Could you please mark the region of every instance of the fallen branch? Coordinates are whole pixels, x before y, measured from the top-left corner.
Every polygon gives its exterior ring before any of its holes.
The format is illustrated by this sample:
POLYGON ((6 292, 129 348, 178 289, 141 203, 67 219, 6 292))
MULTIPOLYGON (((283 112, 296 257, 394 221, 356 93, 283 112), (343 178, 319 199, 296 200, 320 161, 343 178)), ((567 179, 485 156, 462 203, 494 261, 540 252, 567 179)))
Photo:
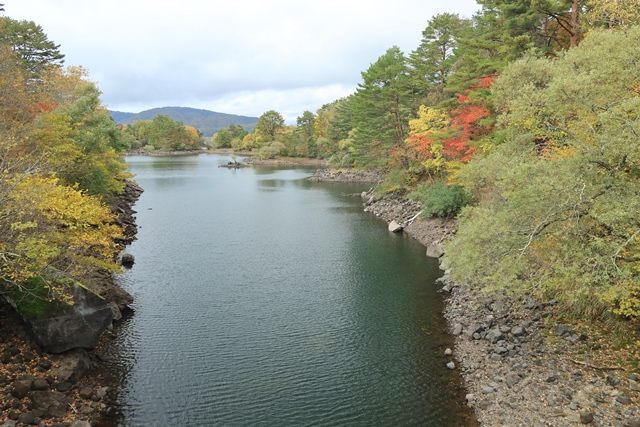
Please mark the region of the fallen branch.
POLYGON ((627 370, 623 367, 619 366, 598 366, 590 364, 586 362, 578 361, 579 360, 570 359, 573 363, 597 370, 620 370, 625 371, 627 370))

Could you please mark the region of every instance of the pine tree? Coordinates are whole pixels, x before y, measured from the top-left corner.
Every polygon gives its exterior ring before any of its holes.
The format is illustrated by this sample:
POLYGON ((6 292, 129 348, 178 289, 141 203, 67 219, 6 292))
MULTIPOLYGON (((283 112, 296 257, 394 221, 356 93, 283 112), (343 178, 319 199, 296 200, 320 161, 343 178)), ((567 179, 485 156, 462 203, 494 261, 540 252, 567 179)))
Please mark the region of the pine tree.
POLYGON ((31 79, 32 78, 38 79, 43 71, 48 67, 60 67, 64 61, 64 56, 59 49, 60 45, 58 45, 48 39, 41 26, 36 24, 32 21, 19 21, 5 17, 0 19, 0 44, 8 45, 21 61, 23 67, 31 79))

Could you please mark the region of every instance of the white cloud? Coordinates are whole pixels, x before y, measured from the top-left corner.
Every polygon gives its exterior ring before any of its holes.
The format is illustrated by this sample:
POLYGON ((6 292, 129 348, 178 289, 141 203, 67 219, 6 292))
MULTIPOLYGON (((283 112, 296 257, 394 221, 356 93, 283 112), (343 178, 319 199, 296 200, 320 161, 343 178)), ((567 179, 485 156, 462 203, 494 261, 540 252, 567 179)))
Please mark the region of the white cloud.
POLYGON ((61 44, 69 64, 80 64, 86 67, 103 92, 103 99, 111 108, 129 110, 167 105, 192 106, 255 116, 266 109, 277 109, 290 118, 305 109, 315 110, 331 96, 339 97, 355 89, 361 72, 390 46, 397 45, 407 52, 416 47, 430 16, 447 11, 469 16, 478 8, 473 0, 400 0, 338 1, 307 2, 290 0, 183 1, 175 2, 152 0, 113 0, 106 2, 75 0, 5 0, 6 14, 14 18, 31 19, 42 25, 51 39, 61 44))

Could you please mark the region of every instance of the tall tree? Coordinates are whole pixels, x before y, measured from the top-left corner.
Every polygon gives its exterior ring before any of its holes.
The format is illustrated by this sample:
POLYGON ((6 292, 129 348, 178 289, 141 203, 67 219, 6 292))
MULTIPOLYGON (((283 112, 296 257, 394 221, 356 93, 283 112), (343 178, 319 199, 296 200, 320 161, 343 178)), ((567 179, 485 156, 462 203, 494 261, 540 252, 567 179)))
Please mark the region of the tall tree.
POLYGON ((354 133, 354 146, 357 163, 377 167, 385 167, 388 161, 387 155, 390 149, 402 146, 407 133, 407 122, 412 112, 412 99, 409 93, 407 59, 398 47, 392 47, 374 63, 362 74, 363 82, 359 84, 353 99, 347 104, 351 110, 354 133))
POLYGON ((432 103, 439 101, 444 96, 444 89, 457 59, 456 52, 458 40, 469 27, 469 21, 462 19, 456 14, 446 13, 434 16, 422 34, 422 40, 417 49, 409 55, 409 66, 412 90, 417 91, 421 102, 426 96, 428 92, 432 92, 432 103))
POLYGON ((44 70, 49 67, 60 67, 64 62, 64 56, 59 49, 60 46, 49 40, 41 26, 36 24, 32 21, 23 20, 19 21, 3 16, 0 20, 0 44, 8 45, 16 54, 30 78, 39 78, 44 70))
POLYGON ((271 142, 276 140, 277 132, 284 127, 284 119, 280 113, 274 110, 268 110, 259 117, 255 130, 256 138, 257 142, 271 142))

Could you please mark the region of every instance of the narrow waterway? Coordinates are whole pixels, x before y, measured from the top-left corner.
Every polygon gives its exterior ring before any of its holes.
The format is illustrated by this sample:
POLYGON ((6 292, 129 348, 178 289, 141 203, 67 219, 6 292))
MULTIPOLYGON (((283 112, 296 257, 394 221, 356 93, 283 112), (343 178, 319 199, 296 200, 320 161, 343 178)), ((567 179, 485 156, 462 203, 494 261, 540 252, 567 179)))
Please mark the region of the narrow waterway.
POLYGON ((145 191, 137 204, 139 235, 128 251, 137 257, 135 267, 122 276, 122 285, 135 296, 134 314, 119 327, 108 357, 122 379, 118 402, 123 424, 138 426, 165 425, 205 426, 402 425, 462 426, 471 425, 457 374, 446 369, 443 351, 449 343, 441 313, 442 303, 434 284, 439 272, 436 262, 425 257, 424 248, 411 239, 387 232, 385 223, 362 211, 359 195, 362 185, 312 183, 305 179, 310 169, 243 168, 235 171, 217 167, 229 158, 202 155, 179 157, 128 157, 128 164, 145 191))

